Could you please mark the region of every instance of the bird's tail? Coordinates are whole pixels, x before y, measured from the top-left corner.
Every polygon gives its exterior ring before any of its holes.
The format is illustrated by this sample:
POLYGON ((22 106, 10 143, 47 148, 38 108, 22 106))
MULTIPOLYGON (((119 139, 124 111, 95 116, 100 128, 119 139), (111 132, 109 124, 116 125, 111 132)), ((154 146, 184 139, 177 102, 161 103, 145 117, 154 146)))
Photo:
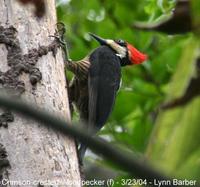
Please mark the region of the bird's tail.
POLYGON ((85 144, 81 144, 79 149, 78 150, 78 155, 80 164, 84 163, 83 162, 83 159, 87 149, 87 146, 85 144))
MULTIPOLYGON (((81 143, 79 147, 78 152, 79 163, 82 165, 83 164, 83 160, 87 149, 88 148, 87 144, 85 144, 81 143)), ((98 132, 100 130, 97 128, 93 129, 95 128, 91 129, 87 129, 89 135, 90 134, 92 136, 98 132)))

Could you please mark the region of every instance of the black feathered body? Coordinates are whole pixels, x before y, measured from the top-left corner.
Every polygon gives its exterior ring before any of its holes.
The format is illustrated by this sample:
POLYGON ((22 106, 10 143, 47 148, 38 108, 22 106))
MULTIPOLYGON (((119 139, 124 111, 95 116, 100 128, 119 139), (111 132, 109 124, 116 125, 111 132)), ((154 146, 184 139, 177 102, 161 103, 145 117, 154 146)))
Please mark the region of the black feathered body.
MULTIPOLYGON (((81 121, 88 125, 87 127, 89 132, 95 134, 98 130, 102 128, 109 116, 113 108, 113 107, 118 89, 119 89, 121 76, 121 69, 120 60, 112 49, 106 46, 101 46, 94 50, 89 56, 82 60, 77 62, 70 62, 68 69, 72 71, 75 75, 70 85, 69 94, 70 102, 74 103, 80 114, 81 121)), ((83 156, 86 149, 86 145, 84 149, 81 154, 83 156)))
POLYGON ((70 85, 69 94, 71 100, 76 106, 80 114, 81 119, 92 126, 94 128, 96 127, 98 131, 103 125, 104 125, 110 114, 112 110, 116 95, 117 91, 119 88, 121 76, 121 71, 120 60, 116 55, 113 50, 106 46, 101 46, 93 51, 88 57, 81 61, 75 62, 72 64, 75 66, 73 72, 75 75, 70 85), (84 65, 83 69, 83 63, 88 65, 84 65))

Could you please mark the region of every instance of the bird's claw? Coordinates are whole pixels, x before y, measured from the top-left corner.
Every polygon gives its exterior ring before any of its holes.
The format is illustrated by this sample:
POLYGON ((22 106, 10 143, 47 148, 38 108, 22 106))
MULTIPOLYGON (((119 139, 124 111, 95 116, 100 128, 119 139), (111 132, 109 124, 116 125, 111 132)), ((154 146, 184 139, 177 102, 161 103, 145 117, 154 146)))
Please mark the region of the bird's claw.
POLYGON ((60 36, 54 35, 49 35, 49 37, 52 37, 56 39, 61 46, 62 47, 64 47, 66 44, 67 43, 63 40, 62 40, 60 36))
POLYGON ((69 58, 67 46, 67 44, 65 40, 64 35, 66 31, 66 29, 64 23, 60 22, 56 23, 57 30, 56 28, 55 33, 54 35, 49 35, 49 37, 54 37, 62 49, 64 53, 65 59, 67 62, 64 63, 67 64, 68 64, 69 61, 71 61, 69 58))
POLYGON ((60 22, 56 23, 57 30, 56 28, 55 33, 54 35, 49 35, 49 37, 53 37, 57 40, 60 45, 61 43, 61 47, 65 50, 66 50, 65 47, 66 49, 65 45, 66 47, 66 41, 65 43, 64 35, 66 31, 66 29, 64 23, 60 22))
POLYGON ((59 37, 60 38, 60 42, 61 40, 64 44, 64 34, 66 33, 66 29, 64 23, 60 22, 56 23, 56 26, 57 28, 55 32, 55 35, 59 37))

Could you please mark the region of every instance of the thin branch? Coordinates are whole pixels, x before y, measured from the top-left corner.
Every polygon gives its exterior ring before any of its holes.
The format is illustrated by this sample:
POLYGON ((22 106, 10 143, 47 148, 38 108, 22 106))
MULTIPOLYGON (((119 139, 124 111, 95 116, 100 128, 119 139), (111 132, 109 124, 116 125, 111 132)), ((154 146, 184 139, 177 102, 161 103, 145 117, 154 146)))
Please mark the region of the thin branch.
POLYGON ((26 116, 34 119, 46 126, 50 127, 55 130, 65 135, 71 136, 78 139, 85 144, 95 152, 101 154, 105 158, 109 160, 131 175, 141 179, 147 180, 149 185, 153 184, 153 179, 160 180, 169 180, 169 179, 152 168, 145 163, 135 158, 135 155, 131 153, 109 144, 104 140, 100 138, 95 138, 86 133, 83 129, 77 128, 77 124, 70 124, 60 119, 37 108, 22 102, 23 101, 16 100, 0 95, 0 106, 4 107, 9 108, 26 116))

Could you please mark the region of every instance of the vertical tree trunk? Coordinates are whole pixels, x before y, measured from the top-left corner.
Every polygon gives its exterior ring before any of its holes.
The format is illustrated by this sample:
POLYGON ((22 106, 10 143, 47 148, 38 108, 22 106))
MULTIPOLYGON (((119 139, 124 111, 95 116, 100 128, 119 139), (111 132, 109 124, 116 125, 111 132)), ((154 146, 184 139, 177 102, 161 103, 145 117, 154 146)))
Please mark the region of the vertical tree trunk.
MULTIPOLYGON (((0 5, 0 79, 1 87, 5 88, 10 91, 14 89, 16 98, 20 97, 25 100, 45 109, 50 112, 58 114, 65 119, 69 119, 69 109, 64 70, 64 65, 61 51, 57 46, 52 43, 53 39, 48 36, 54 34, 56 21, 55 0, 45 1, 46 5, 46 14, 41 20, 34 16, 32 5, 23 7, 18 1, 8 0, 2 0, 0 5)), ((0 129, 0 176, 6 183, 7 179, 22 182, 26 180, 31 183, 24 186, 34 186, 33 182, 38 185, 38 181, 44 182, 46 180, 61 182, 67 181, 70 182, 76 182, 80 180, 80 176, 76 151, 74 140, 54 132, 50 129, 43 128, 39 123, 23 117, 17 114, 13 114, 4 110, 0 117, 1 126, 0 129)), ((63 184, 58 186, 81 186, 78 184, 72 185, 63 184)))

